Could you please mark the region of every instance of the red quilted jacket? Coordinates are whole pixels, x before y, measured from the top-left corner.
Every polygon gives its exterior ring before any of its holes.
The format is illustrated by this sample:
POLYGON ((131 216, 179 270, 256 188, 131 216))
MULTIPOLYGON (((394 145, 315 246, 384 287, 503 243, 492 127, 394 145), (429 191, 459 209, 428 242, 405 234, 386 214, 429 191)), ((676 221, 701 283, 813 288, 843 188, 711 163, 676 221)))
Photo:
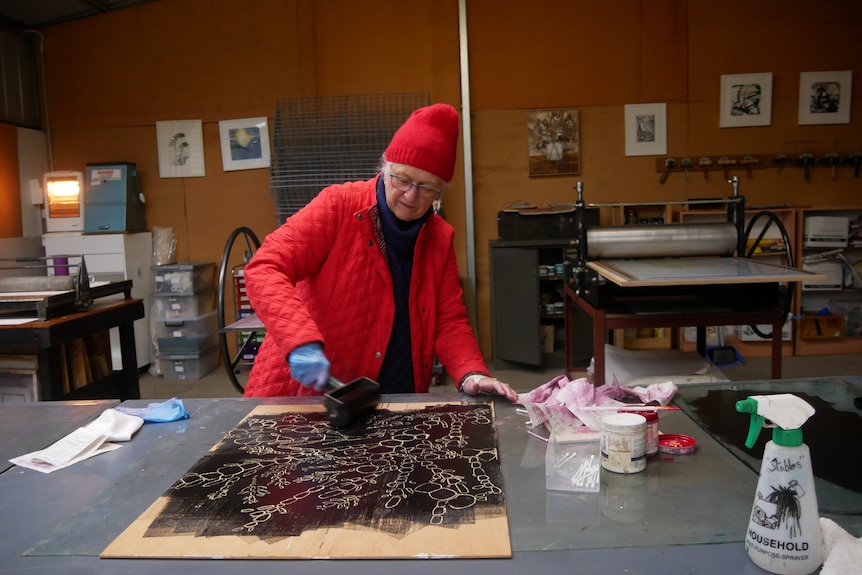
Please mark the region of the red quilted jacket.
MULTIPOLYGON (((345 383, 362 376, 376 380, 389 339, 394 315, 391 273, 375 234, 371 212, 377 209, 375 179, 332 186, 321 191, 311 202, 267 237, 245 268, 246 289, 252 306, 267 329, 244 391, 244 396, 284 396, 317 394, 291 377, 286 357, 297 346, 312 342, 322 342, 334 376, 345 383)), ((454 230, 445 220, 433 214, 423 226, 416 242, 409 303, 416 393, 429 391, 434 354, 457 383, 469 372, 488 372, 466 315, 453 244, 454 230)))

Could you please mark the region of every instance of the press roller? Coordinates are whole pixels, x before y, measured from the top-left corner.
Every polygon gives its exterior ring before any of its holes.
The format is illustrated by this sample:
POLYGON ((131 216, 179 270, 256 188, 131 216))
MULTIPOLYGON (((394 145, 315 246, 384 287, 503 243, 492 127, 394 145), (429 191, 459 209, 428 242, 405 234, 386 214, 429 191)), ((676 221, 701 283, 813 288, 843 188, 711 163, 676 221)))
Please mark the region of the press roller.
POLYGON ((737 227, 731 223, 636 225, 587 228, 586 233, 586 260, 608 259, 671 257, 702 256, 731 256, 737 247, 737 227))

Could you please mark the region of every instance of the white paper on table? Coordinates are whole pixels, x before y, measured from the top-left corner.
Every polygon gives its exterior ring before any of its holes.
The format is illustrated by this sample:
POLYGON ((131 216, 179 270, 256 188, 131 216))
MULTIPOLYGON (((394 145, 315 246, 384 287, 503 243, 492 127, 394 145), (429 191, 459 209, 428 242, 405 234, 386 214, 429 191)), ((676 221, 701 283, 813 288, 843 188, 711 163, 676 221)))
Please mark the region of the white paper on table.
POLYGON ((44 473, 49 473, 67 467, 91 457, 118 449, 123 446, 118 444, 110 443, 103 443, 97 448, 85 454, 80 455, 60 465, 55 466, 45 462, 35 457, 41 452, 35 452, 8 460, 16 465, 44 473))
POLYGON ((145 421, 139 416, 122 413, 110 407, 101 413, 97 419, 84 426, 77 429, 45 449, 29 453, 9 460, 13 464, 46 473, 64 468, 93 456, 117 449, 121 446, 110 442, 129 441, 142 426, 145 421))

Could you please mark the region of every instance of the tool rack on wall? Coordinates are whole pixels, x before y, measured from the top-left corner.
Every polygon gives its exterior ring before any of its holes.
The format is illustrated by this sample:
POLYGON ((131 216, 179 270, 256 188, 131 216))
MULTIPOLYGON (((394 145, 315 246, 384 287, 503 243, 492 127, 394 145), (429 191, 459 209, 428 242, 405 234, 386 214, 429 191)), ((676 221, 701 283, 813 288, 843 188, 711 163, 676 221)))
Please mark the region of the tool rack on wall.
POLYGON ((862 169, 862 153, 841 154, 837 153, 826 153, 819 156, 811 153, 802 153, 794 156, 783 154, 705 155, 694 155, 675 157, 660 157, 655 159, 655 171, 662 174, 662 184, 671 173, 703 173, 707 179, 710 172, 721 172, 726 179, 731 171, 746 171, 750 177, 752 170, 775 169, 780 171, 787 167, 797 167, 802 169, 807 180, 812 168, 826 168, 832 170, 832 178, 837 177, 839 168, 852 170, 853 177, 858 178, 862 169))

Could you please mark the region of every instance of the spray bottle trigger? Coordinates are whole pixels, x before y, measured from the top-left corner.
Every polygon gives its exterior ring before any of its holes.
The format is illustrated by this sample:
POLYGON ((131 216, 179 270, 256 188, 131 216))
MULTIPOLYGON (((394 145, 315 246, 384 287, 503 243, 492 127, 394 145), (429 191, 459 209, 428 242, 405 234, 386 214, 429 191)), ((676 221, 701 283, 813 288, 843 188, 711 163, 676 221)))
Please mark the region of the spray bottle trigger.
POLYGON ((763 427, 765 418, 762 416, 756 414, 752 414, 750 420, 749 432, 745 442, 745 446, 750 449, 753 447, 758 438, 763 427))
POLYGON ((745 442, 745 446, 750 449, 753 447, 765 423, 765 417, 757 414, 757 400, 750 397, 736 402, 736 411, 751 414, 748 434, 745 442))

